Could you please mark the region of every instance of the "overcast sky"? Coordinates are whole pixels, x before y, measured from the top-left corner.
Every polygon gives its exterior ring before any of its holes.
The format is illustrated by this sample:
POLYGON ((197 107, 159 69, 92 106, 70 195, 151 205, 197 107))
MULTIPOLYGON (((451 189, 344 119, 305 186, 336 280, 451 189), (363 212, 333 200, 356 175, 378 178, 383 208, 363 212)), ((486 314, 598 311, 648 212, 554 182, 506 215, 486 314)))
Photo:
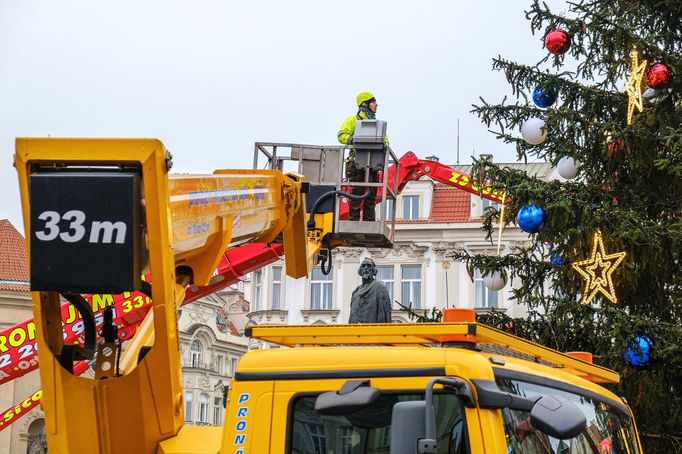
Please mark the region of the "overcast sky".
MULTIPOLYGON (((461 162, 469 162, 471 154, 492 153, 497 161, 514 161, 514 147, 498 142, 469 111, 480 95, 495 103, 511 92, 503 74, 490 71, 491 59, 498 55, 532 65, 546 55, 539 36, 533 36, 523 12, 531 0, 429 1, 382 0, 333 2, 322 0, 289 1, 273 0, 130 1, 95 2, 83 0, 0 0, 0 189, 3 195, 0 214, 22 230, 17 179, 12 164, 15 137, 152 137, 161 139, 174 156, 174 172, 208 173, 217 168, 250 168, 254 141, 274 141, 334 145, 338 128, 347 115, 356 113, 355 96, 359 91, 372 90, 379 101, 378 117, 387 121, 391 144, 398 156, 411 149, 421 157, 435 154, 449 164, 456 160, 456 124, 459 117, 461 162)), ((557 12, 564 8, 562 0, 549 2, 557 12)))

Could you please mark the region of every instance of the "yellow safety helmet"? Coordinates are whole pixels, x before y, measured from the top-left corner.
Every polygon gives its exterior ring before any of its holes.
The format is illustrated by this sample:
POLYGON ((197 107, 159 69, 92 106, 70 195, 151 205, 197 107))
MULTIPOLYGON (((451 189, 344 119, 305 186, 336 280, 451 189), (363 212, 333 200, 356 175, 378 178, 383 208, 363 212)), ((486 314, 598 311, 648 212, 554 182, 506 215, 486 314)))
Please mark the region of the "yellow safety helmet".
POLYGON ((363 103, 372 99, 376 97, 370 92, 366 91, 363 92, 359 93, 356 99, 357 105, 358 107, 363 103))

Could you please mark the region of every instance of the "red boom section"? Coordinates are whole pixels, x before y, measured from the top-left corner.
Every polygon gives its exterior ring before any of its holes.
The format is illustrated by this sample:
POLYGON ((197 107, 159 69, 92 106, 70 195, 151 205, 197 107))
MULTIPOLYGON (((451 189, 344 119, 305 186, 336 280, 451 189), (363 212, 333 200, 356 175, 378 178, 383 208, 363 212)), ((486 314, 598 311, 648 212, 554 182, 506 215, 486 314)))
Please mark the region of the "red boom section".
POLYGON ((459 171, 452 167, 440 163, 436 161, 424 160, 418 158, 412 151, 408 151, 399 160, 398 165, 393 165, 389 168, 387 178, 388 186, 392 188, 397 195, 402 191, 408 182, 418 180, 422 177, 427 176, 433 180, 450 186, 457 187, 472 194, 477 195, 495 202, 501 203, 503 198, 503 192, 492 188, 486 184, 481 185, 477 178, 465 173, 459 171), (396 171, 398 172, 397 179, 397 188, 394 188, 396 171))
MULTIPOLYGON (((389 167, 387 174, 387 184, 396 194, 400 194, 408 182, 418 180, 426 175, 433 180, 447 185, 459 188, 470 193, 501 204, 504 195, 503 191, 495 190, 487 184, 481 185, 477 178, 446 165, 436 161, 419 159, 412 151, 408 151, 399 159, 398 163, 389 167)), ((349 206, 346 199, 341 199, 339 215, 341 219, 347 219, 349 206)), ((382 198, 382 191, 380 187, 377 193, 377 199, 382 198)), ((382 182, 383 175, 379 174, 382 182)))

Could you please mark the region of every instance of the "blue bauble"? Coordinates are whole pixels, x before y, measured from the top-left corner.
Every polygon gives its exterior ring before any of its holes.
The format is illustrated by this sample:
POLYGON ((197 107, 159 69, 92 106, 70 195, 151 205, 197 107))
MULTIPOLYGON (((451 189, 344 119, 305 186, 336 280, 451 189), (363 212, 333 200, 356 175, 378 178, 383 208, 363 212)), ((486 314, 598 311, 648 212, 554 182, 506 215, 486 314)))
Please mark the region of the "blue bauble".
POLYGON ((637 336, 629 342, 626 351, 623 356, 624 360, 629 366, 637 368, 645 368, 651 365, 653 358, 653 342, 646 336, 637 336))
POLYGON ((568 264, 568 260, 562 256, 557 252, 555 251, 550 253, 550 261, 553 266, 557 267, 562 266, 568 264))
POLYGON ((528 233, 535 233, 542 229, 546 221, 546 215, 543 209, 533 204, 530 204, 520 209, 517 216, 517 223, 522 230, 528 233))
POLYGON ((538 107, 542 108, 546 108, 552 105, 556 100, 556 93, 553 89, 540 87, 536 87, 533 92, 532 97, 534 102, 538 107))

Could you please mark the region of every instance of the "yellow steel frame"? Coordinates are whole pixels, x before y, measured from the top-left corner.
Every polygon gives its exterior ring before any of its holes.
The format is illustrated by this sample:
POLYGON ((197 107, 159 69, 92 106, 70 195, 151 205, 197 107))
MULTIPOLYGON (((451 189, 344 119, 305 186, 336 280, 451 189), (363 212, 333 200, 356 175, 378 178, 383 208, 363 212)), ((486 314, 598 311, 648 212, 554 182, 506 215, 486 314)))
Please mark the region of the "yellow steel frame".
MULTIPOLYGON (((20 185, 27 247, 30 251, 31 240, 29 178, 39 164, 43 167, 130 165, 140 169, 144 198, 144 221, 150 271, 153 277, 152 293, 153 307, 137 346, 128 350, 123 375, 105 380, 94 380, 73 375, 60 366, 57 358, 63 347, 59 294, 55 292, 34 292, 32 296, 40 363, 40 375, 43 388, 42 407, 45 414, 47 439, 51 453, 156 453, 203 452, 219 452, 221 431, 184 428, 183 399, 176 307, 184 298, 184 289, 176 283, 176 261, 181 260, 195 270, 198 282, 206 281, 219 256, 232 241, 233 215, 240 214, 239 210, 254 208, 247 200, 243 205, 225 207, 226 211, 212 225, 210 234, 199 247, 200 252, 187 249, 178 257, 174 257, 167 160, 168 153, 160 141, 149 139, 17 139, 15 159, 20 185), (153 347, 138 365, 136 353, 140 346, 153 341, 153 347)), ((287 274, 298 277, 308 274, 304 206, 300 176, 287 177, 278 172, 271 172, 276 178, 270 190, 274 195, 273 209, 279 210, 279 218, 249 238, 240 238, 241 242, 271 240, 281 233, 286 241, 287 274)), ((260 177, 262 173, 234 171, 247 179, 260 177)))
POLYGON ((617 383, 621 380, 618 373, 607 368, 580 360, 557 351, 525 340, 507 333, 479 323, 421 323, 417 324, 368 324, 311 326, 277 325, 251 327, 247 333, 250 337, 286 346, 331 345, 428 344, 440 343, 444 336, 460 335, 468 337, 472 342, 497 344, 526 354, 538 359, 550 362, 562 366, 565 370, 580 376, 588 376, 596 382, 609 383, 617 383))

